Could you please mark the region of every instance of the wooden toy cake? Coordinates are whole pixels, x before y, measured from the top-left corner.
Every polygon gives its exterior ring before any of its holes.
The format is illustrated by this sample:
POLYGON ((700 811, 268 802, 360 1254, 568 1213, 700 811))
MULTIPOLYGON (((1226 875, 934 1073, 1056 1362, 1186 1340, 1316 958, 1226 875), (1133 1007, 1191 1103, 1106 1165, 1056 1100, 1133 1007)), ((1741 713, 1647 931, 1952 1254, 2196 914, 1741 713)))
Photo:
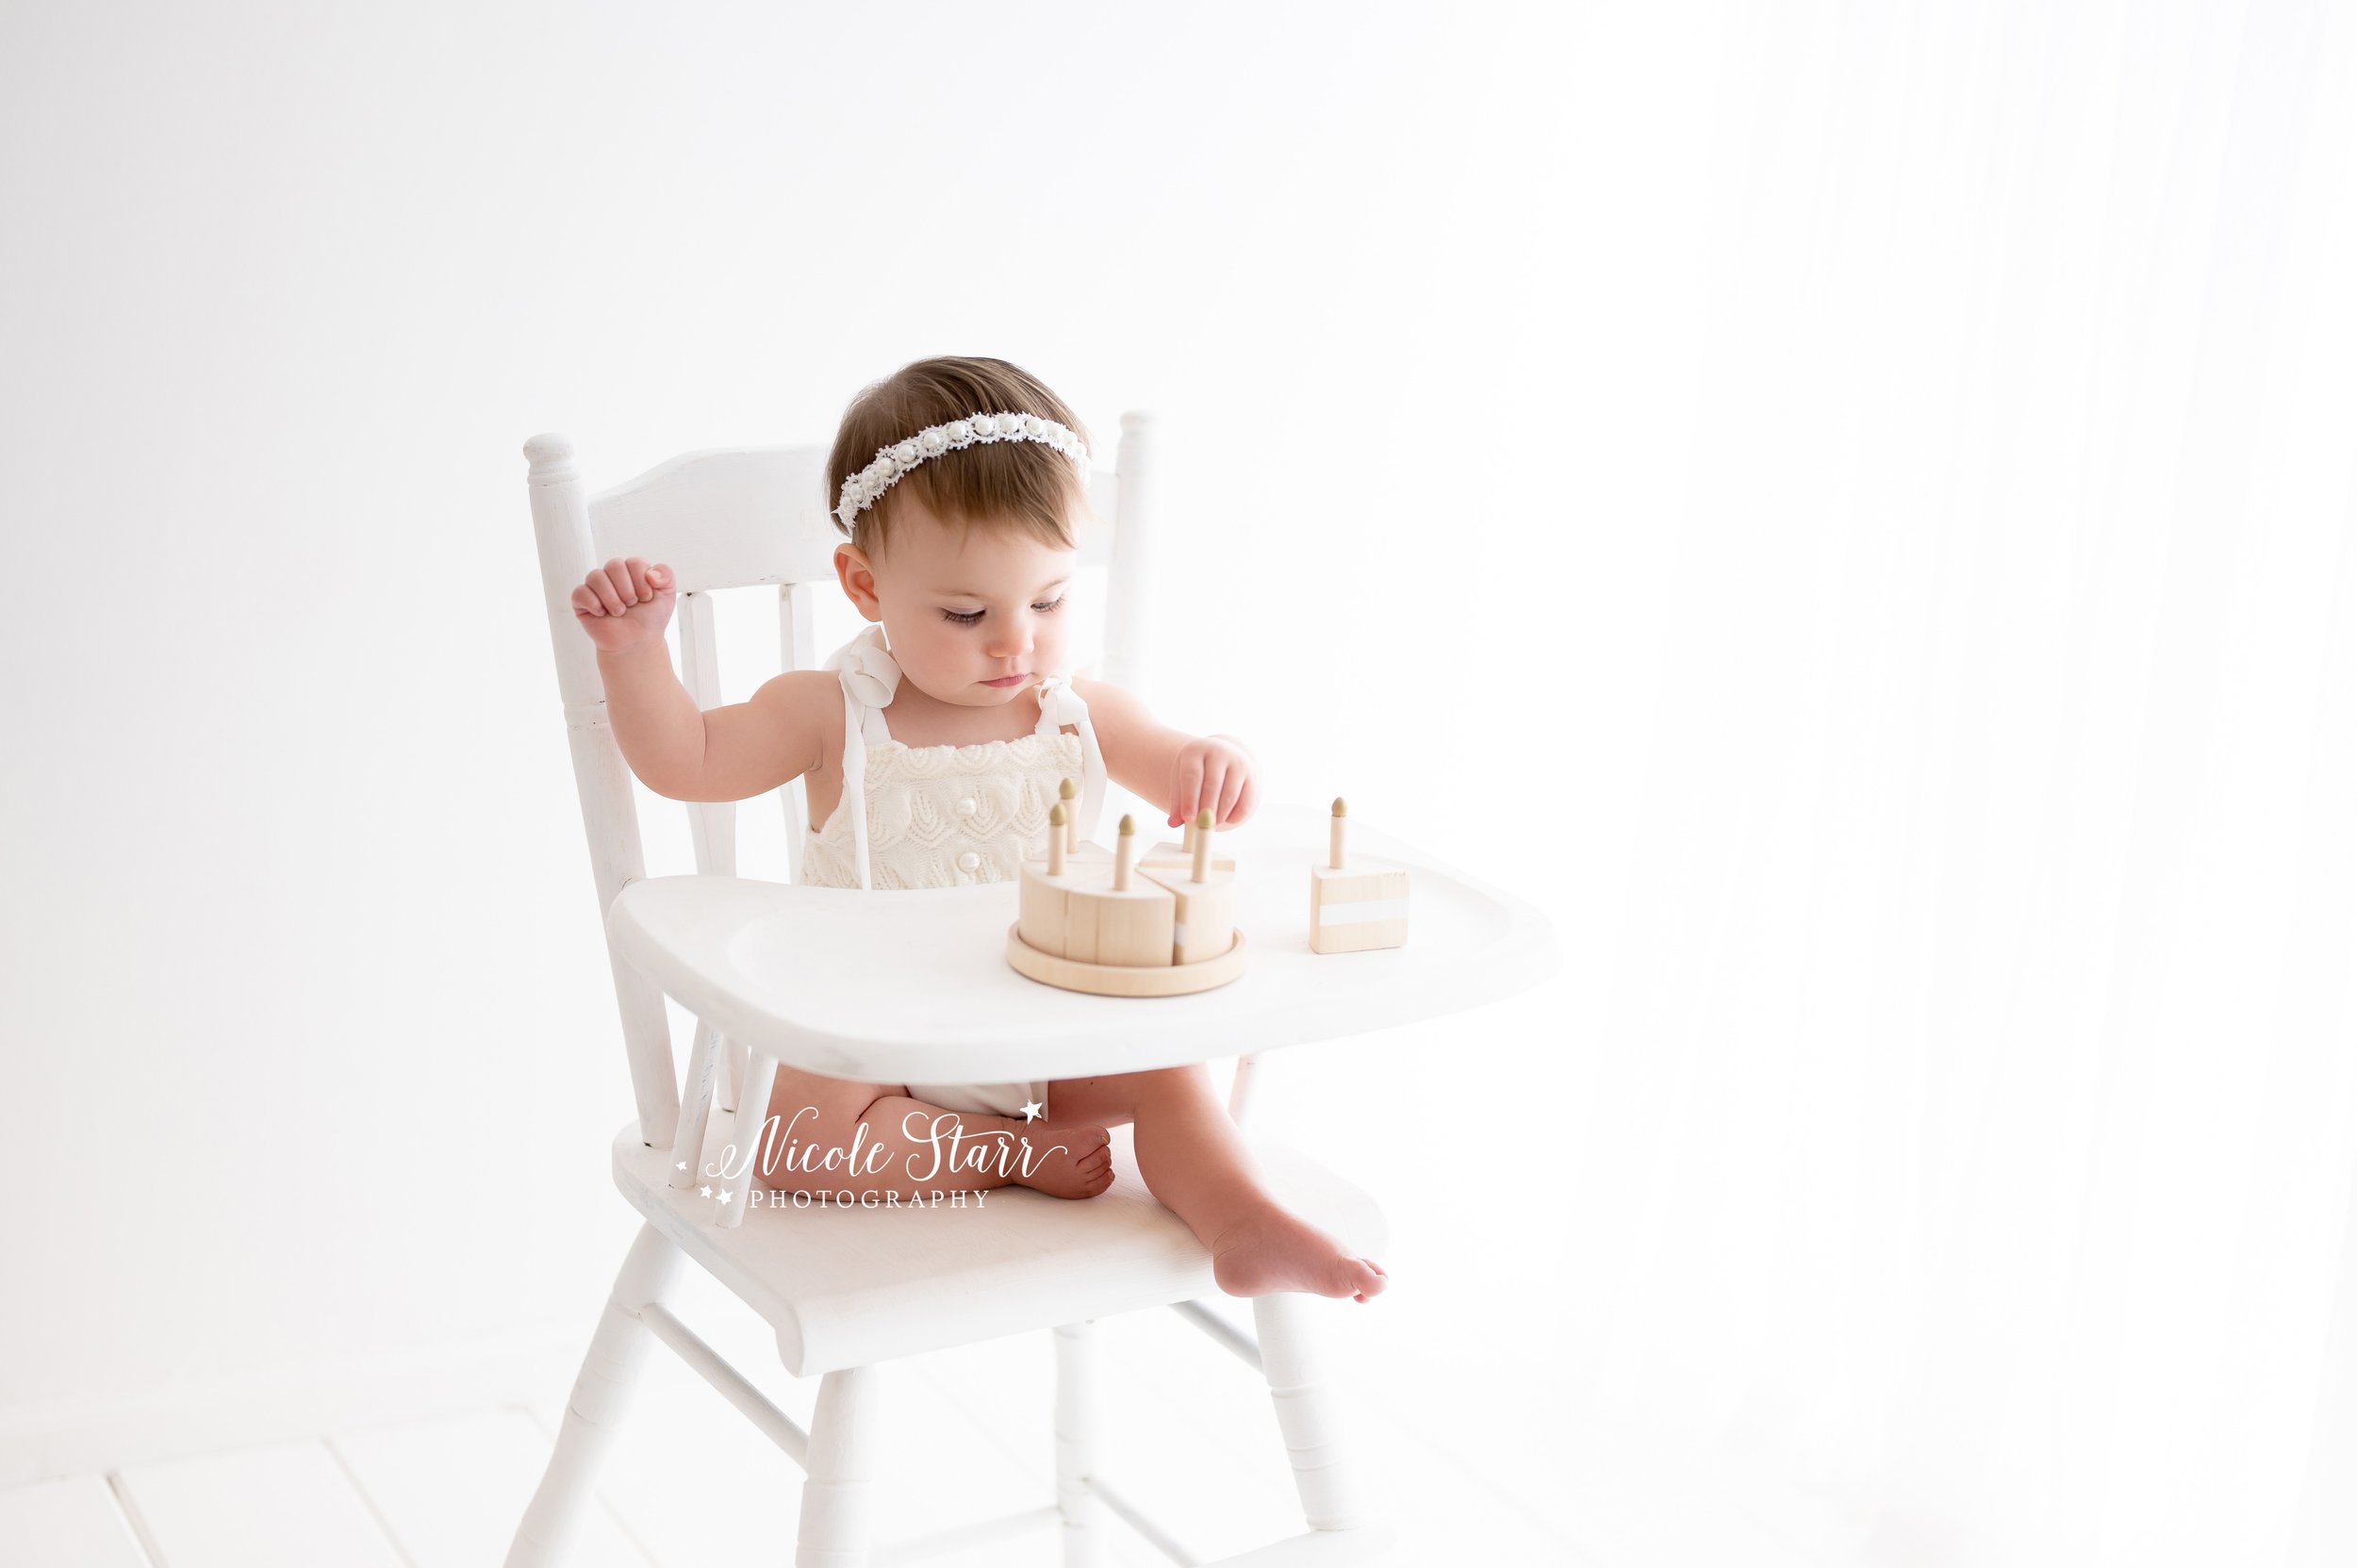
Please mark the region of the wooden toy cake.
POLYGON ((1353 867, 1347 861, 1345 833, 1347 817, 1345 801, 1339 797, 1332 802, 1328 865, 1311 867, 1310 944, 1313 952, 1324 954, 1400 947, 1408 940, 1409 872, 1403 867, 1353 867))
POLYGON ((1047 857, 1022 867, 1019 919, 1009 931, 1007 954, 1011 966, 1030 978, 1066 989, 1113 996, 1171 996, 1210 989, 1237 978, 1244 966, 1245 940, 1232 924, 1234 867, 1212 865, 1209 810, 1193 825, 1191 852, 1184 858, 1160 855, 1139 862, 1134 818, 1124 817, 1111 862, 1080 856, 1067 803, 1051 810, 1047 857))
MULTIPOLYGON (((1208 824, 1210 814, 1208 808, 1185 825, 1183 841, 1178 844, 1164 843, 1158 845, 1143 858, 1142 865, 1157 868, 1175 864, 1191 867, 1199 834, 1208 837, 1210 831, 1208 824)), ((1233 858, 1212 855, 1208 864, 1212 870, 1232 873, 1234 869, 1233 858)))

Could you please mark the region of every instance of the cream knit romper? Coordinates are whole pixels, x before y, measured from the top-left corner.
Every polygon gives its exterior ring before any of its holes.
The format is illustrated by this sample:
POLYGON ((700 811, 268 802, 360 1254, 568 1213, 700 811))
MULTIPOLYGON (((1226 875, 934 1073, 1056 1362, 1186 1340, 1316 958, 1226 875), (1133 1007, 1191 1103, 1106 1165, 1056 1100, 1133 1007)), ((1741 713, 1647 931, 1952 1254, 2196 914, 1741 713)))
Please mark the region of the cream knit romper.
MULTIPOLYGON (((1045 854, 1049 812, 1066 777, 1080 781, 1080 834, 1089 837, 1102 803, 1106 773, 1085 704, 1063 675, 1048 676, 1036 687, 1041 718, 1034 732, 1011 741, 914 747, 892 740, 882 716, 901 675, 878 625, 870 625, 825 663, 841 677, 846 707, 842 797, 829 819, 804 840, 803 881, 808 884, 883 890, 947 887, 1017 880, 1023 861, 1045 854)), ((911 1097, 949 1109, 1019 1115, 1025 1102, 1047 1103, 1047 1081, 906 1085, 911 1097)))

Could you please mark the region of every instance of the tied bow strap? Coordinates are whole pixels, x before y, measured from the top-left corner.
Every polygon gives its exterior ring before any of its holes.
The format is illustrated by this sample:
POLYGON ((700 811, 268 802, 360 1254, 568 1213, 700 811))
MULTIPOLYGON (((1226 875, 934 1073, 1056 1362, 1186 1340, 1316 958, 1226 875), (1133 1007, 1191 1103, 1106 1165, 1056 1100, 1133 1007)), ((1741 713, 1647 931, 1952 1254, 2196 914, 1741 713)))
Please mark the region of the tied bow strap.
POLYGON ((1037 689, 1043 726, 1051 734, 1068 723, 1077 727, 1082 741, 1083 758, 1079 836, 1093 839, 1101 811, 1107 773, 1085 701, 1073 687, 1070 676, 1060 674, 1043 678, 1037 689))
POLYGON ((845 690, 854 700, 869 707, 883 708, 891 703, 902 672, 886 647, 881 624, 870 624, 828 658, 823 668, 839 672, 845 690))
POLYGON ((827 659, 823 668, 837 672, 846 695, 846 733, 843 752, 843 793, 851 814, 853 851, 859 884, 863 890, 872 890, 865 783, 866 750, 863 709, 881 709, 890 704, 902 672, 885 646, 882 625, 870 624, 827 659))

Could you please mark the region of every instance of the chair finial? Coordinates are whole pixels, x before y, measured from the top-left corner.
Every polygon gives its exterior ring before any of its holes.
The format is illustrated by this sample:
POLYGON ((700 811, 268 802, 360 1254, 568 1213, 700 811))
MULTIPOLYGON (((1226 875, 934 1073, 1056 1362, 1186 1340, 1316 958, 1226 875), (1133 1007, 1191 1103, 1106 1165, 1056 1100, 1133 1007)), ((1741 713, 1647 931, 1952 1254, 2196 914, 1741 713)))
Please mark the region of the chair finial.
POLYGON ((530 466, 529 480, 536 487, 577 476, 573 464, 574 450, 569 437, 561 433, 551 432, 536 435, 526 441, 523 450, 530 466))

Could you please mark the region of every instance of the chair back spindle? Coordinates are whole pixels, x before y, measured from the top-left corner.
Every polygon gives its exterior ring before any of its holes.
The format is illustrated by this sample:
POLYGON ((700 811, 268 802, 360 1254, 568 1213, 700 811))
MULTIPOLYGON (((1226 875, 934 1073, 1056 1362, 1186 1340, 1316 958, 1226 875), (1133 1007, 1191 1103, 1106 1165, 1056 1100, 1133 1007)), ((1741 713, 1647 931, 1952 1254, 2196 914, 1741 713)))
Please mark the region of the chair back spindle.
MULTIPOLYGON (((711 593, 681 592, 674 604, 680 654, 678 662, 681 681, 700 710, 719 706, 722 690, 717 648, 715 606, 711 593)), ((696 870, 699 875, 733 875, 736 874, 735 801, 685 802, 696 870)))
MULTIPOLYGON (((781 668, 786 669, 816 668, 816 602, 812 583, 781 584, 778 602, 781 668)), ((791 883, 801 882, 805 829, 809 817, 806 782, 798 776, 780 792, 785 817, 785 841, 791 883)))
POLYGON ((1153 585, 1152 421, 1146 414, 1132 411, 1123 414, 1111 496, 1102 484, 1093 488, 1093 502, 1101 516, 1120 519, 1108 545, 1109 563, 1102 656, 1102 679, 1149 701, 1149 658, 1153 585))

